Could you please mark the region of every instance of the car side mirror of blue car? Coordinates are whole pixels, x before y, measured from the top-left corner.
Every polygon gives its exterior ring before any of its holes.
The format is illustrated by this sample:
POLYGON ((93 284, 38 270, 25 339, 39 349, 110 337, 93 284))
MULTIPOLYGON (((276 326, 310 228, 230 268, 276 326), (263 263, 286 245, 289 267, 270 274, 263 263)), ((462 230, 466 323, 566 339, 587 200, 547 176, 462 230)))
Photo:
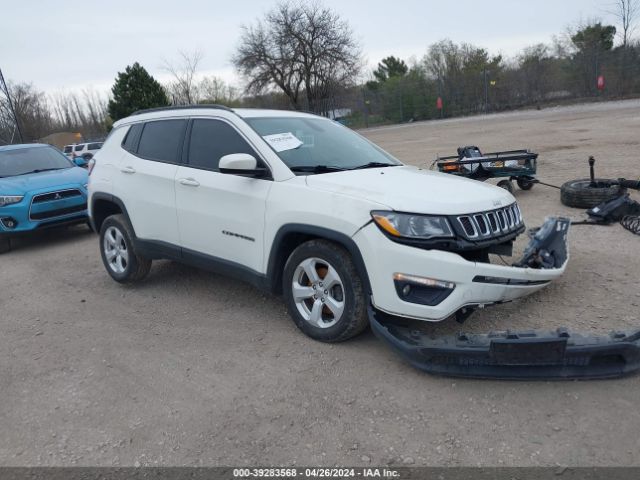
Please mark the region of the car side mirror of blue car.
POLYGON ((76 166, 83 167, 87 167, 88 163, 83 157, 75 157, 73 160, 76 166))

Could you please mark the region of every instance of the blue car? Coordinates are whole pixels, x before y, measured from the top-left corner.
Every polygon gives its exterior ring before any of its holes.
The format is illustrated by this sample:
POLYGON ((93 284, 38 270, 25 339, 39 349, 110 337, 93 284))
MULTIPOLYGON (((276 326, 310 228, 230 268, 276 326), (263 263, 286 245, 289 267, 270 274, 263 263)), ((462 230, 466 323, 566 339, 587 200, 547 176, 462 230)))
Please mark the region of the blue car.
POLYGON ((51 146, 42 144, 24 144, 0 147, 0 253, 10 250, 10 237, 43 228, 67 224, 87 222, 87 192, 88 174, 86 169, 80 167, 80 162, 85 163, 83 159, 78 159, 78 164, 70 160, 58 150, 51 146))

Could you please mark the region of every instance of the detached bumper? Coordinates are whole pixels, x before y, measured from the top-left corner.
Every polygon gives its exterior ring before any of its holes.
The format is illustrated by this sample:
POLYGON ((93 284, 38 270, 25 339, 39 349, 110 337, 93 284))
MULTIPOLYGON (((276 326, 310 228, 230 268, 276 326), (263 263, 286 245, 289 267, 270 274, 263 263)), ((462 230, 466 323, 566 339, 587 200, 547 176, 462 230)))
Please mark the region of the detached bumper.
POLYGON ((492 332, 485 334, 460 334, 430 338, 428 334, 411 328, 404 322, 376 310, 370 306, 369 311, 370 324, 376 336, 388 344, 412 366, 432 374, 458 377, 514 379, 586 379, 616 378, 640 370, 640 329, 632 332, 614 332, 607 336, 595 336, 573 333, 561 328, 554 331, 492 332))

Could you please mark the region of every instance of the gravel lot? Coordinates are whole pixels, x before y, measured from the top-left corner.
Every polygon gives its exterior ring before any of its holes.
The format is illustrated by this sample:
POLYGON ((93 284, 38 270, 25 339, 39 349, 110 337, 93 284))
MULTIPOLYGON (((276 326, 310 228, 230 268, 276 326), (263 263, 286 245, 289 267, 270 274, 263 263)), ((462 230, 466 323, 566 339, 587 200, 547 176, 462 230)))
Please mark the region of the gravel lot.
MULTIPOLYGON (((610 381, 582 382, 511 382, 454 380, 429 376, 410 368, 370 333, 338 346, 314 342, 297 331, 279 298, 267 297, 245 284, 169 262, 156 262, 147 282, 131 288, 113 283, 100 262, 97 238, 81 226, 44 233, 22 241, 14 251, 0 257, 0 464, 5 465, 462 465, 640 465, 640 413, 634 408, 640 396, 640 376, 610 381)), ((461 144, 474 144, 485 150, 527 147, 540 153, 539 178, 553 184, 588 175, 587 156, 595 155, 600 177, 639 176, 640 101, 626 101, 512 113, 364 130, 365 135, 407 163, 429 165, 436 155, 453 154, 461 144)), ((560 327, 602 332, 638 325, 640 239, 618 227, 575 227, 570 235, 571 259, 565 276, 531 298, 476 313, 465 326, 465 330, 560 327)), ((583 212, 562 207, 557 190, 537 185, 529 192, 515 192, 529 226, 538 225, 548 214, 565 214, 579 219, 583 212)), ((432 328, 436 331, 458 331, 460 327, 451 320, 432 328)), ((527 239, 521 238, 516 247, 520 251, 527 239)))

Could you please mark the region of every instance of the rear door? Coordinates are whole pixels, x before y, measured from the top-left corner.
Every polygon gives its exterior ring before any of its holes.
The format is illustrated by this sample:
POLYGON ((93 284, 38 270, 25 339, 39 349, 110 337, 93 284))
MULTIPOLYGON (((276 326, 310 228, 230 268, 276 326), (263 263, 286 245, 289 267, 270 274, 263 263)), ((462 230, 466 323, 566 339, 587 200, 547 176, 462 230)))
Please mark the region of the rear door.
POLYGON ((175 186, 177 211, 183 255, 195 252, 235 263, 260 273, 263 262, 263 236, 266 198, 273 183, 270 179, 260 179, 220 173, 218 169, 219 160, 224 155, 236 153, 248 153, 254 156, 261 166, 266 166, 249 142, 234 126, 222 119, 198 118, 192 120, 187 135, 184 165, 178 167, 175 186))
POLYGON ((174 183, 187 124, 187 119, 178 119, 155 120, 132 125, 124 140, 122 146, 125 152, 120 161, 117 177, 113 179, 114 194, 124 202, 136 234, 141 239, 156 241, 179 246, 179 237, 176 211, 174 183))

